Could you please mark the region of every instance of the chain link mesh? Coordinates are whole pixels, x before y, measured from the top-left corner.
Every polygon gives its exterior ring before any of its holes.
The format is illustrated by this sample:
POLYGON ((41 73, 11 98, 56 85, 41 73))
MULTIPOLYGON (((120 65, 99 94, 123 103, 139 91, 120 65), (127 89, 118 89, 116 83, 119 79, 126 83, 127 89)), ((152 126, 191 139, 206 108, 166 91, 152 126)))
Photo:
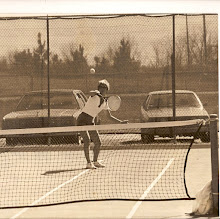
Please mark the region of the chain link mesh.
MULTIPOLYGON (((116 15, 108 16, 77 16, 49 17, 49 41, 50 63, 49 69, 51 89, 81 89, 86 95, 91 90, 97 89, 97 81, 106 78, 111 84, 110 94, 119 94, 122 99, 122 106, 114 115, 132 122, 140 122, 140 107, 150 91, 163 90, 168 90, 172 88, 172 67, 171 59, 173 44, 173 16, 116 15), (95 74, 90 74, 91 67, 95 69, 95 74)), ((2 106, 0 112, 1 117, 14 110, 20 98, 24 93, 37 90, 47 90, 48 85, 47 56, 47 21, 45 17, 23 17, 19 18, 0 18, 0 44, 1 48, 0 57, 0 72, 1 76, 0 87, 0 101, 2 106)), ((197 93, 209 114, 218 112, 218 16, 214 14, 200 15, 175 15, 176 81, 175 88, 181 90, 191 90, 197 93)))

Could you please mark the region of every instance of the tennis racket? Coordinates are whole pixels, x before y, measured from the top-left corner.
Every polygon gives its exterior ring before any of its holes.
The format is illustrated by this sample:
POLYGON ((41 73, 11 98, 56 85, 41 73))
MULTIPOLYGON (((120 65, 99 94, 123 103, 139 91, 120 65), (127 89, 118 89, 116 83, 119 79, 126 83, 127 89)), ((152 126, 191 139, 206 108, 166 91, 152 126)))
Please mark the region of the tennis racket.
POLYGON ((108 103, 108 107, 109 107, 111 111, 116 111, 120 108, 121 102, 121 98, 117 95, 113 95, 107 98, 108 103))

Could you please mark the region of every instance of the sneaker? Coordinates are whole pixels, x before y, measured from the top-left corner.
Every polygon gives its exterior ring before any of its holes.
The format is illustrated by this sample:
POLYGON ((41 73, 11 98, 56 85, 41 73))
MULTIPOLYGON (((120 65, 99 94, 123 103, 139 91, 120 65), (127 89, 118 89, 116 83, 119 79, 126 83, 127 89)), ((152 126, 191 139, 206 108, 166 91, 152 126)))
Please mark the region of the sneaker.
POLYGON ((96 169, 96 165, 95 167, 93 163, 87 163, 86 168, 87 169, 96 169))
POLYGON ((96 161, 95 163, 94 161, 94 166, 98 168, 102 168, 106 166, 102 164, 98 161, 96 161))

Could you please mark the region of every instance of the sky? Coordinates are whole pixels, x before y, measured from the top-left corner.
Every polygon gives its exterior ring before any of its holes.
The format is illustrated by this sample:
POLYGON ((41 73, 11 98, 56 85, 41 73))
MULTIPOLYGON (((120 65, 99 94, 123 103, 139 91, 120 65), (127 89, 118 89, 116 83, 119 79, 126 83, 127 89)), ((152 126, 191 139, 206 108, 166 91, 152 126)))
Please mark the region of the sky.
POLYGON ((70 14, 74 13, 80 14, 89 13, 135 13, 181 13, 185 12, 192 13, 199 13, 203 12, 215 13, 219 11, 220 4, 218 0, 61 0, 0 0, 1 4, 0 12, 5 13, 24 13, 28 14, 39 13, 43 14, 52 13, 70 14))

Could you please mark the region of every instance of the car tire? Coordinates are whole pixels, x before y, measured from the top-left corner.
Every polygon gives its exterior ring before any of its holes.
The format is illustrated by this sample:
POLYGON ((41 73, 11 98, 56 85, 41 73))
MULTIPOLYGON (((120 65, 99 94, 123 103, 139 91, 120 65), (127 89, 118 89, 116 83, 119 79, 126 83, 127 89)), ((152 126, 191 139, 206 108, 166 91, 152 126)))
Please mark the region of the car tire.
POLYGON ((55 136, 51 137, 51 144, 56 144, 54 145, 63 144, 81 144, 81 138, 80 136, 75 134, 75 135, 58 136, 55 136))
POLYGON ((143 143, 152 143, 154 140, 154 135, 145 134, 141 133, 141 139, 143 143))
POLYGON ((200 138, 202 142, 206 143, 210 142, 210 133, 208 132, 203 132, 205 133, 200 133, 200 138))
POLYGON ((13 145, 17 145, 18 143, 18 139, 17 138, 13 138, 9 137, 10 138, 6 138, 6 145, 12 146, 13 145))
POLYGON ((79 144, 80 146, 81 142, 81 137, 77 134, 73 135, 70 135, 62 137, 64 138, 60 137, 62 138, 58 137, 60 138, 55 142, 53 143, 57 144, 61 143, 68 144, 79 144))

